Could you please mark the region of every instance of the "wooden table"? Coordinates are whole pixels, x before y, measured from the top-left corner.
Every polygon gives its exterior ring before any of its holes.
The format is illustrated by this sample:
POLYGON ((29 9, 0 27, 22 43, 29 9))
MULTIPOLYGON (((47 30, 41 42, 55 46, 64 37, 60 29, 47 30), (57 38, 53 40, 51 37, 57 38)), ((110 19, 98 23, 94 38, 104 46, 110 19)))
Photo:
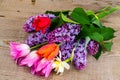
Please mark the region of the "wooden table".
POLYGON ((62 76, 57 75, 53 72, 50 76, 49 78, 39 77, 35 76, 30 73, 29 69, 25 67, 21 67, 17 66, 13 60, 11 58, 9 54, 9 42, 11 41, 24 42, 24 41, 28 34, 24 32, 22 26, 24 25, 23 24, 28 17, 32 15, 37 15, 38 13, 42 13, 47 10, 59 10, 72 9, 75 7, 82 7, 86 9, 97 10, 107 5, 116 6, 116 5, 120 5, 120 0, 36 0, 36 4, 30 2, 32 1, 28 0, 0 0, 0 80, 120 80, 120 10, 115 12, 107 17, 103 19, 103 23, 107 26, 113 27, 113 28, 118 31, 115 33, 116 37, 116 38, 113 39, 114 44, 112 48, 112 51, 104 54, 101 57, 97 62, 93 57, 89 56, 88 57, 87 66, 85 70, 79 71, 75 70, 73 66, 70 67, 72 68, 68 71, 66 70, 62 76))

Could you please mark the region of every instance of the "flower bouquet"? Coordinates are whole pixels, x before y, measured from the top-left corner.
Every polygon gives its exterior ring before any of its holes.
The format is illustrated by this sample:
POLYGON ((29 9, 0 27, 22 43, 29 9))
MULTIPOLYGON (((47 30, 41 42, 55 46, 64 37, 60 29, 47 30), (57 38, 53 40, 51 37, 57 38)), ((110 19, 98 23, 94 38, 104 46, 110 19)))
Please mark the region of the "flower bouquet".
POLYGON ((63 74, 64 70, 64 68, 68 70, 70 67, 69 62, 70 62, 74 65, 77 70, 81 70, 85 68, 87 63, 87 58, 88 54, 89 54, 97 59, 99 58, 101 54, 105 51, 110 51, 111 49, 112 43, 113 45, 112 40, 115 36, 114 35, 115 30, 112 28, 106 26, 101 23, 101 19, 111 13, 119 9, 120 9, 120 6, 114 7, 112 8, 108 6, 96 12, 88 10, 84 10, 83 8, 79 8, 79 7, 73 9, 72 11, 68 10, 64 11, 47 11, 43 14, 37 14, 39 15, 29 17, 25 23, 23 27, 25 32, 29 33, 30 34, 26 40, 25 39, 25 43, 11 42, 10 43, 10 54, 17 64, 21 66, 27 66, 31 69, 31 73, 39 76, 43 76, 48 77, 52 70, 53 70, 59 74, 63 74))

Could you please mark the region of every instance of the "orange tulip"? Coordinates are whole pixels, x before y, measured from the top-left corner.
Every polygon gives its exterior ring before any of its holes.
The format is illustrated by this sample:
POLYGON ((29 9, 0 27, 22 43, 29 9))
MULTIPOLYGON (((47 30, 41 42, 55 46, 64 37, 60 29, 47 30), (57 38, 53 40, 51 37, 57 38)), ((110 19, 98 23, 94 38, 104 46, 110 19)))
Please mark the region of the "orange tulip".
POLYGON ((37 52, 38 55, 42 57, 44 57, 49 60, 51 60, 56 56, 58 55, 59 50, 59 46, 57 44, 53 43, 49 44, 48 44, 41 47, 37 52))

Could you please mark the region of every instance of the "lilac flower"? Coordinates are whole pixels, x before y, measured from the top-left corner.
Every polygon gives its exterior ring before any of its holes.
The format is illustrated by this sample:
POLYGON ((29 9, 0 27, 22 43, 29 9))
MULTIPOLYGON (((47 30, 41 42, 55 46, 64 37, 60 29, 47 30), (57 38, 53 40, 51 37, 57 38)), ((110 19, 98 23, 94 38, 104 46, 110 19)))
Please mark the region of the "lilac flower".
POLYGON ((23 27, 25 32, 30 32, 35 31, 35 29, 32 25, 32 23, 35 17, 33 16, 32 16, 28 18, 28 21, 27 19, 23 27))
POLYGON ((85 40, 83 39, 81 39, 76 47, 76 50, 75 48, 74 53, 73 62, 76 68, 76 69, 81 70, 85 68, 86 66, 87 56, 87 52, 85 48, 85 40))
POLYGON ((12 42, 10 42, 10 54, 15 61, 19 64, 23 58, 24 57, 30 53, 30 48, 27 44, 23 44, 12 42))
POLYGON ((98 42, 97 42, 93 40, 89 41, 89 42, 87 46, 87 50, 91 55, 95 55, 98 51, 99 46, 98 42))
POLYGON ((77 36, 80 31, 80 26, 76 24, 67 23, 61 26, 62 27, 57 28, 51 32, 49 34, 48 32, 47 39, 49 42, 60 42, 73 41, 73 39, 74 41, 76 34, 77 36))
POLYGON ((31 47, 41 43, 47 41, 46 37, 47 33, 43 34, 39 31, 40 32, 33 33, 35 34, 30 34, 28 37, 25 41, 25 43, 29 45, 31 47))
POLYGON ((54 19, 56 16, 53 14, 48 13, 47 15, 46 13, 47 17, 49 17, 50 19, 54 19))
POLYGON ((72 51, 75 45, 75 42, 73 41, 68 41, 70 42, 65 42, 60 46, 61 56, 61 60, 63 61, 67 59, 68 58, 70 58, 72 51))

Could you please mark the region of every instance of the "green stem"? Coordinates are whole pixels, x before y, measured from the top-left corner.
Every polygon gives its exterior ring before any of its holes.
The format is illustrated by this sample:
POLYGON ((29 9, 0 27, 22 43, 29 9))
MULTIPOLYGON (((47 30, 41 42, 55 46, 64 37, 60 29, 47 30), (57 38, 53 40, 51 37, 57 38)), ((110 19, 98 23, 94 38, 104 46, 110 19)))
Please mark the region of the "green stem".
POLYGON ((64 61, 66 62, 70 62, 71 61, 72 62, 74 56, 74 52, 76 48, 77 44, 76 44, 72 51, 71 55, 72 56, 64 61))
POLYGON ((66 42, 61 42, 63 43, 57 44, 60 46, 66 42))
MULTIPOLYGON (((72 51, 71 57, 65 60, 65 62, 69 62, 73 60, 74 54, 74 52, 77 46, 79 41, 81 40, 79 39, 77 43, 76 42, 75 46, 72 51)), ((86 49, 88 42, 89 44, 90 39, 87 35, 85 45, 85 49, 86 49)))
POLYGON ((43 45, 47 44, 49 42, 46 42, 39 44, 30 48, 31 50, 41 47, 43 45))
POLYGON ((71 57, 67 59, 66 58, 65 62, 69 62, 73 59, 71 57))
POLYGON ((105 11, 109 9, 110 7, 111 6, 107 6, 102 9, 96 12, 97 14, 105 11))

